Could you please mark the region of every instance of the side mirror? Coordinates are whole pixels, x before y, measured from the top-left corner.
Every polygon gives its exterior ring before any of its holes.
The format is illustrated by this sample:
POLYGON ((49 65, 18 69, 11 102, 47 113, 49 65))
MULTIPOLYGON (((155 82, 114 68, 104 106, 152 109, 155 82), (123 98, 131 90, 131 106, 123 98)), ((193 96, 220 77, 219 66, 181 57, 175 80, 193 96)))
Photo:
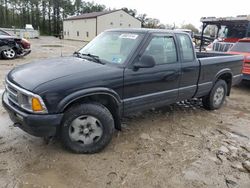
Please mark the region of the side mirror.
POLYGON ((149 55, 143 55, 140 59, 140 61, 139 61, 134 64, 134 68, 150 68, 154 67, 156 63, 155 62, 154 57, 149 55))

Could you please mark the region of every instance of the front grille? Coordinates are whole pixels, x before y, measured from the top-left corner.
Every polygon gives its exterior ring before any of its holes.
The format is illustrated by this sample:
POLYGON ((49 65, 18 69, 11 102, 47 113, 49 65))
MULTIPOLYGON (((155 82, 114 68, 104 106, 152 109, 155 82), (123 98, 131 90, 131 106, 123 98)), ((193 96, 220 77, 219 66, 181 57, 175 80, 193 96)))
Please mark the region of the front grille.
POLYGON ((18 90, 12 86, 7 82, 6 83, 6 92, 9 100, 17 105, 19 105, 18 100, 18 90))

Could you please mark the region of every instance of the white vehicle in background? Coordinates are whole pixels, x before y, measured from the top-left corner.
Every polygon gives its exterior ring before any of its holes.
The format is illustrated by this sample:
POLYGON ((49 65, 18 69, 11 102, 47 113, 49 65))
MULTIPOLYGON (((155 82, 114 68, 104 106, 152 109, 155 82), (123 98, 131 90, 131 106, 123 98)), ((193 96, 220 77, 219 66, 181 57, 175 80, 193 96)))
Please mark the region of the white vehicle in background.
POLYGON ((33 26, 30 24, 26 24, 25 26, 25 30, 34 30, 33 26))

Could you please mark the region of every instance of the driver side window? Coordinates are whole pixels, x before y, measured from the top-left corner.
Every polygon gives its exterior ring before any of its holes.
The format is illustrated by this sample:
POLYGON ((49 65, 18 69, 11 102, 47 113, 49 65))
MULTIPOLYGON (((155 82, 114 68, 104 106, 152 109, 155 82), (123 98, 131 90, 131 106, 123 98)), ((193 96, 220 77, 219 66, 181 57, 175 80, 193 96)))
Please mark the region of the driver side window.
POLYGON ((177 55, 176 46, 173 37, 169 36, 155 36, 157 37, 153 37, 147 47, 143 54, 144 55, 149 55, 153 57, 156 63, 156 65, 162 64, 173 63, 177 62, 177 55))

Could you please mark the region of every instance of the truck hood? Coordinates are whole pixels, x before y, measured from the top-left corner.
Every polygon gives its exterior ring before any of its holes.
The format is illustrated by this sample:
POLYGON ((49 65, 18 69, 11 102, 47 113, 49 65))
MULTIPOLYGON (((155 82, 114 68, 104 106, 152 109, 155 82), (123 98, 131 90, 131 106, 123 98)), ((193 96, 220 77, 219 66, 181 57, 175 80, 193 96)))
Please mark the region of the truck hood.
POLYGON ((95 74, 99 74, 105 70, 103 69, 110 69, 115 68, 112 66, 104 65, 83 59, 75 57, 60 57, 62 58, 57 58, 42 60, 20 66, 14 69, 9 73, 7 77, 9 81, 27 90, 32 91, 40 85, 50 81, 69 76, 76 74, 81 73, 87 76, 95 76, 95 74))

